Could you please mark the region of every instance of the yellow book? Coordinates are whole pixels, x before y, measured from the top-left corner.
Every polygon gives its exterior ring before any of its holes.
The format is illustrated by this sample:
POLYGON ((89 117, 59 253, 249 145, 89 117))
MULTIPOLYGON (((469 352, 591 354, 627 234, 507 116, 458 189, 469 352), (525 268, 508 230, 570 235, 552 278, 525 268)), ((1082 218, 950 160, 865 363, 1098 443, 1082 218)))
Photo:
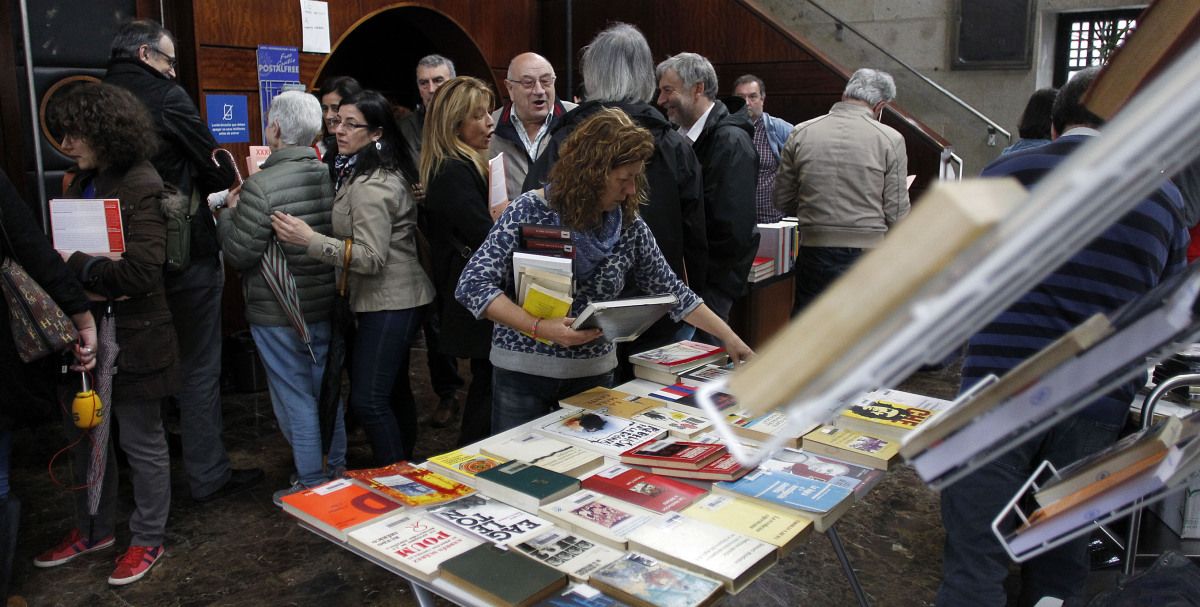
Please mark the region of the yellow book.
POLYGON ((484 455, 466 451, 461 449, 430 457, 425 463, 425 467, 438 473, 456 480, 471 487, 475 487, 475 477, 478 473, 500 465, 506 462, 484 455))
MULTIPOLYGON (((529 284, 522 308, 537 318, 547 319, 565 317, 570 311, 572 299, 564 294, 549 289, 537 283, 529 284)), ((536 338, 540 343, 551 344, 549 340, 536 338)), ((522 331, 525 336, 533 337, 530 333, 522 331)))
POLYGON ((683 515, 723 527, 727 529, 778 547, 780 556, 784 556, 799 544, 813 529, 812 520, 800 514, 791 514, 768 508, 747 500, 725 495, 709 494, 682 511, 683 515))
POLYGON ((603 387, 596 387, 560 400, 560 405, 575 407, 593 411, 603 410, 611 415, 628 419, 645 411, 662 405, 662 401, 654 399, 641 398, 619 391, 603 387))
POLYGON ((823 426, 803 436, 803 450, 886 471, 896 459, 899 451, 899 443, 831 426, 823 426))

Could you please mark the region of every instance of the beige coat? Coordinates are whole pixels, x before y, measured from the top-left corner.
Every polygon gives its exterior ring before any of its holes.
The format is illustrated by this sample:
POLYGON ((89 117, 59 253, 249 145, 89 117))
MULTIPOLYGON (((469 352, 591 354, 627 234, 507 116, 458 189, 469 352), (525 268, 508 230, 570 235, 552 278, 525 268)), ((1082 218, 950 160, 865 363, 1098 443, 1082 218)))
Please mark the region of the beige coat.
POLYGON ((434 287, 418 261, 416 240, 417 228, 417 210, 415 201, 402 176, 398 172, 378 170, 369 174, 357 176, 342 186, 335 197, 332 209, 333 237, 315 234, 309 239, 308 254, 336 267, 342 267, 344 239, 352 239, 349 287, 351 308, 356 312, 399 310, 423 306, 434 299, 434 287))
POLYGON ((906 187, 907 159, 904 139, 899 132, 875 120, 868 107, 840 101, 834 105, 829 113, 796 126, 784 146, 775 183, 774 204, 782 212, 798 217, 802 246, 869 248, 876 246, 893 225, 908 214, 910 205, 906 187))

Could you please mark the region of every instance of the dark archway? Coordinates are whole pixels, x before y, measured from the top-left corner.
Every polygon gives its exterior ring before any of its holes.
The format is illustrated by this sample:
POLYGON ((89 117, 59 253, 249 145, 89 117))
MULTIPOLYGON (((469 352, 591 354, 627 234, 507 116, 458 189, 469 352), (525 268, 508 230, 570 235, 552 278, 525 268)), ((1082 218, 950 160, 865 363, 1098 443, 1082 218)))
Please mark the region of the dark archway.
POLYGON ((366 88, 378 90, 394 102, 412 108, 419 102, 414 71, 418 59, 433 53, 444 55, 455 63, 457 74, 476 76, 497 87, 498 83, 481 50, 459 24, 445 14, 430 8, 404 3, 381 9, 365 16, 347 30, 332 48, 310 85, 315 90, 326 76, 347 75, 354 77, 366 88))

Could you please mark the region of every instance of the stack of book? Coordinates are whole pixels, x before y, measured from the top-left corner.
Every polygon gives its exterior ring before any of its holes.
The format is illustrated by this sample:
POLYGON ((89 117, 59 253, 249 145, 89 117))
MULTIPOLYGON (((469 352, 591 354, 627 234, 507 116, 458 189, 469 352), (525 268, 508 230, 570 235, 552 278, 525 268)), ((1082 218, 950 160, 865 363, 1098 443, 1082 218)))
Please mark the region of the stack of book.
POLYGON ((711 363, 724 364, 728 357, 723 347, 692 341, 683 341, 629 356, 636 377, 650 381, 668 385, 676 383, 680 375, 704 365, 711 363))
POLYGON ((776 262, 772 257, 754 257, 749 276, 749 282, 756 283, 776 275, 776 262))
POLYGON ((573 299, 573 269, 572 259, 519 251, 514 251, 512 258, 514 278, 514 287, 518 305, 537 318, 560 318, 569 315, 573 299))
POLYGON ((799 234, 796 222, 794 218, 790 220, 786 219, 780 222, 758 224, 754 230, 760 235, 756 261, 760 258, 771 259, 773 275, 781 275, 791 271, 794 265, 799 246, 799 234))
POLYGON ((741 465, 727 451, 723 444, 712 442, 692 442, 672 440, 652 441, 624 452, 620 456, 620 460, 625 463, 647 467, 654 473, 663 476, 698 480, 721 481, 736 480, 751 470, 741 465))
POLYGON ((572 230, 560 226, 556 226, 522 223, 519 227, 519 234, 518 251, 528 253, 573 259, 575 254, 572 230))

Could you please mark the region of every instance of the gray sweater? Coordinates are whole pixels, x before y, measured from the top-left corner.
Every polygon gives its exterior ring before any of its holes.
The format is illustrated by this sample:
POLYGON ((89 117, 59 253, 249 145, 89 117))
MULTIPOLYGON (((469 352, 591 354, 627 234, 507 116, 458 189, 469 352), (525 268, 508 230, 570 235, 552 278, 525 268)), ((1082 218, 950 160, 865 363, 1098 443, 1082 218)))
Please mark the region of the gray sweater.
MULTIPOLYGON (((226 260, 241 273, 248 323, 269 326, 288 326, 289 321, 259 271, 262 256, 273 235, 270 218, 272 212, 281 211, 304 221, 318 233, 327 235, 332 232, 331 211, 334 193, 328 167, 318 160, 311 147, 290 146, 274 151, 262 165, 262 170, 245 181, 238 205, 222 214, 218 223, 218 230, 226 260)), ((282 242, 289 269, 294 276, 302 309, 307 323, 328 320, 335 289, 333 267, 307 255, 305 247, 282 242)))

